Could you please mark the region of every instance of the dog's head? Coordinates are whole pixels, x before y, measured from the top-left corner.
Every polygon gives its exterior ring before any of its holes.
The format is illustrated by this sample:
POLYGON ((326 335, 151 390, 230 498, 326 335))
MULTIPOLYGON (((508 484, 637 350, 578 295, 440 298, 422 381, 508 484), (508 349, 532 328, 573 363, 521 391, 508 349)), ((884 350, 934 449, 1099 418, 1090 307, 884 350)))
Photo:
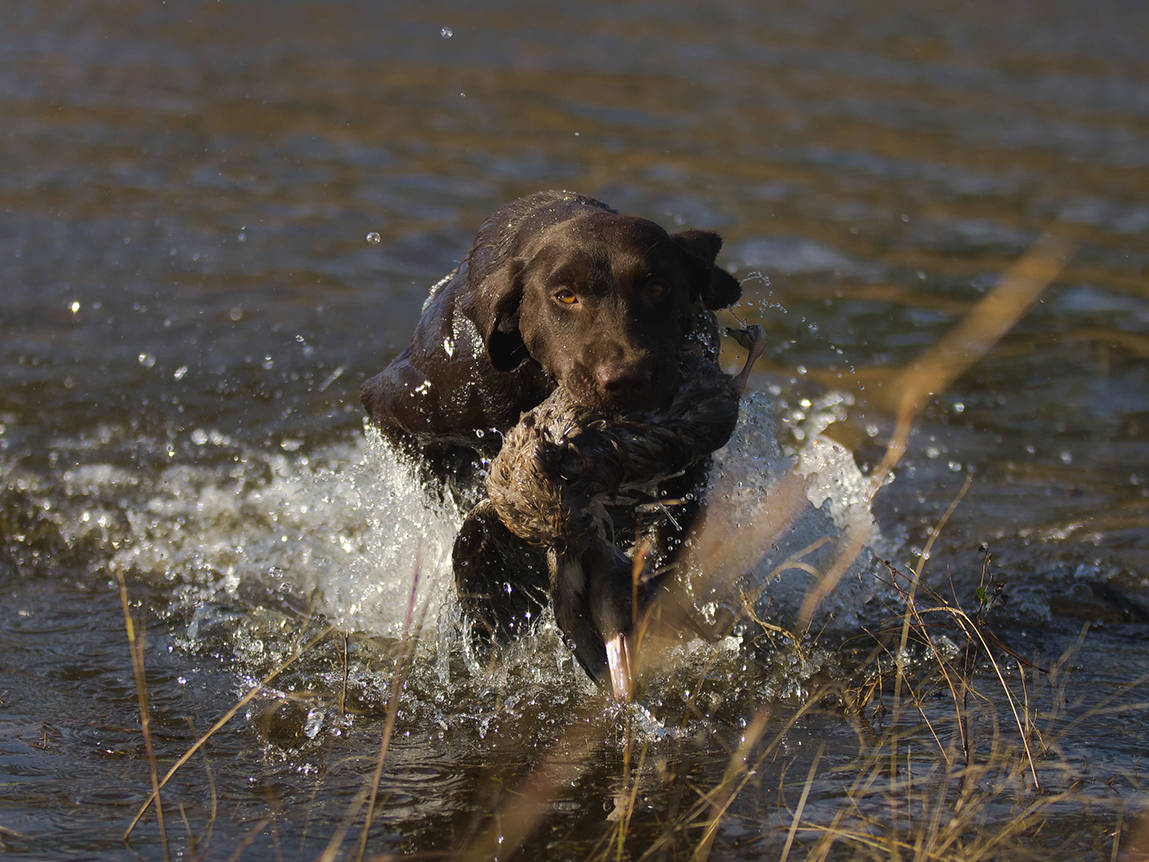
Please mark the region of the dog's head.
POLYGON ((738 281, 714 264, 722 240, 714 233, 693 230, 671 235, 647 219, 623 216, 606 209, 585 206, 564 219, 529 232, 521 226, 501 261, 483 278, 484 307, 478 321, 491 364, 500 371, 512 370, 525 361, 536 361, 545 373, 583 405, 608 410, 649 407, 666 399, 678 384, 677 354, 697 326, 700 305, 712 310, 729 306, 742 294, 738 281))

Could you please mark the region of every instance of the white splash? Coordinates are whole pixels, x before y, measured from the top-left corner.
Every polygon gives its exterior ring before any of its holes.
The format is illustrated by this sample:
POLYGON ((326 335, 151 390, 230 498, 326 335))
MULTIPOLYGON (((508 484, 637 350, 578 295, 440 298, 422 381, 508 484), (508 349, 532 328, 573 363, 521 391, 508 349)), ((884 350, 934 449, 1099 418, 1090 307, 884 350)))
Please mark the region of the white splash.
POLYGON ((702 537, 702 588, 695 594, 707 615, 740 609, 749 597, 761 619, 785 626, 794 624, 806 595, 841 555, 854 531, 861 529, 866 548, 848 569, 815 618, 815 626, 844 629, 858 624, 860 612, 875 594, 872 549, 883 541, 869 507, 869 484, 848 450, 819 433, 845 408, 841 403, 827 404, 804 415, 799 447, 787 455, 778 444, 773 408, 760 392, 745 397, 740 422, 729 444, 717 455, 707 514, 714 537, 702 537))
MULTIPOLYGON (((449 555, 460 520, 452 507, 435 504, 373 430, 364 440, 331 448, 318 455, 252 453, 241 457, 236 468, 224 475, 218 468, 175 465, 163 471, 142 505, 126 511, 131 535, 113 555, 112 566, 154 579, 187 584, 185 600, 192 604, 234 602, 240 593, 281 593, 346 630, 398 637, 414 590, 415 612, 425 624, 434 627, 450 593, 449 555)), ((97 476, 89 467, 84 478, 90 483, 97 476)))
MULTIPOLYGON (((111 468, 85 467, 67 476, 68 484, 87 495, 123 500, 125 482, 136 487, 143 503, 123 508, 128 534, 113 541, 112 566, 177 586, 183 604, 239 606, 276 595, 347 630, 389 637, 400 636, 414 592, 414 622, 422 624, 426 634, 460 618, 453 598, 450 553, 462 517, 453 505, 436 502, 371 428, 363 438, 314 452, 264 450, 238 453, 233 462, 170 465, 151 481, 111 468)), ((866 523, 872 531, 871 542, 880 541, 865 499, 866 482, 848 452, 809 428, 797 453, 784 454, 777 443, 774 409, 760 393, 745 398, 742 417, 731 443, 717 454, 711 503, 718 497, 727 535, 736 538, 722 548, 720 562, 732 571, 726 586, 757 596, 763 617, 785 625, 817 575, 830 564, 849 524, 866 523), (782 477, 794 476, 793 515, 760 536, 746 525, 777 502, 777 482, 782 477)), ((872 592, 863 557, 823 608, 842 625, 851 623, 872 592)), ((240 449, 224 436, 192 430, 192 443, 240 449)), ((83 529, 109 521, 89 502, 83 529)))

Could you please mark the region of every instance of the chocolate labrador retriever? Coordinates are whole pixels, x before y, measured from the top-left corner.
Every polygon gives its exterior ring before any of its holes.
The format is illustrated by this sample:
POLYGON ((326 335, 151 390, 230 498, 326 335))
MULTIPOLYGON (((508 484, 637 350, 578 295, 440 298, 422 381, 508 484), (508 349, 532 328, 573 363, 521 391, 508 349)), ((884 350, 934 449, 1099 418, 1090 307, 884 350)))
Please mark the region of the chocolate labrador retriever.
MULTIPOLYGON (((722 240, 714 233, 694 229, 671 235, 649 220, 621 215, 600 201, 574 193, 549 191, 526 196, 498 210, 486 220, 462 263, 430 291, 410 346, 361 388, 363 406, 384 437, 416 463, 425 479, 447 491, 465 511, 481 496, 485 467, 499 450, 503 434, 559 386, 579 403, 603 412, 656 406, 670 398, 679 383, 677 355, 683 348, 714 356, 719 342, 712 311, 732 305, 742 295, 738 280, 714 264, 722 240)), ((452 559, 462 607, 489 633, 511 634, 546 603, 547 568, 542 552, 513 537, 497 519, 469 518, 456 542, 452 559)), ((705 464, 660 491, 665 496, 686 497, 705 480, 705 464)), ((691 516, 687 511, 661 527, 665 554, 691 516)), ((599 645, 575 647, 580 661, 595 676, 600 676, 599 645)), ((619 512, 616 530, 634 529, 619 512)))

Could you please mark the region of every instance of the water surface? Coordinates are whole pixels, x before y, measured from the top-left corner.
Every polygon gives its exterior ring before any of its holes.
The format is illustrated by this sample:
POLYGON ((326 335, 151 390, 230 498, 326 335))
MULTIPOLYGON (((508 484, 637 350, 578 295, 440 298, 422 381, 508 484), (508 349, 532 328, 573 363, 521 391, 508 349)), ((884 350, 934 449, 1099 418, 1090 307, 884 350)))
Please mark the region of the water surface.
MULTIPOLYGON (((740 448, 726 463, 753 474, 768 436, 794 451, 827 411, 850 419, 855 458, 864 471, 879 460, 892 420, 858 389, 857 373, 903 366, 943 336, 1047 228, 1075 237, 1079 251, 1020 325, 922 415, 895 482, 878 495, 879 555, 912 567, 943 514, 971 483, 930 549, 925 582, 972 612, 987 559, 1004 597, 985 619, 1006 645, 1054 675, 1025 672, 1047 749, 1038 759, 1045 798, 1019 779, 986 780, 980 826, 999 835, 1040 797, 1050 824, 1024 840, 1049 858, 1109 858, 1142 800, 1149 621, 1149 10, 1132 0, 975 4, 588 2, 563 10, 536 3, 90 2, 8 3, 0 12, 0 512, 0 848, 33 858, 161 858, 158 824, 150 814, 125 846, 120 837, 150 786, 117 581, 122 573, 143 632, 152 729, 161 772, 259 680, 330 623, 338 628, 270 683, 176 778, 165 794, 169 847, 205 858, 316 858, 335 839, 374 769, 414 580, 421 636, 389 749, 368 854, 460 850, 478 841, 534 765, 574 763, 567 781, 545 795, 524 855, 579 859, 608 852, 621 788, 638 787, 625 845, 632 858, 688 856, 704 838, 699 795, 718 786, 763 705, 774 710, 751 759, 768 754, 725 811, 710 850, 718 860, 780 855, 800 797, 811 825, 860 803, 876 835, 913 833, 913 794, 849 792, 874 733, 901 730, 897 762, 924 776, 944 762, 926 717, 947 745, 956 732, 946 690, 884 724, 871 703, 862 722, 821 689, 866 680, 868 634, 897 612, 896 595, 874 582, 830 600, 839 631, 801 654, 757 628, 713 647, 686 647, 630 713, 601 703, 546 625, 492 670, 467 650, 443 566, 459 513, 433 506, 364 430, 356 390, 405 344, 429 286, 455 265, 486 213, 519 195, 545 188, 573 188, 673 228, 715 228, 727 241, 720 261, 746 284, 738 319, 762 322, 770 336, 740 448), (591 739, 571 755, 571 722, 591 739)), ((973 674, 988 699, 974 714, 982 759, 1020 741, 990 664, 973 674)), ((797 830, 791 853, 805 855, 819 834, 797 830)), ((761 611, 781 625, 784 595, 761 611)), ((997 652, 1020 692, 1017 660, 997 652)))

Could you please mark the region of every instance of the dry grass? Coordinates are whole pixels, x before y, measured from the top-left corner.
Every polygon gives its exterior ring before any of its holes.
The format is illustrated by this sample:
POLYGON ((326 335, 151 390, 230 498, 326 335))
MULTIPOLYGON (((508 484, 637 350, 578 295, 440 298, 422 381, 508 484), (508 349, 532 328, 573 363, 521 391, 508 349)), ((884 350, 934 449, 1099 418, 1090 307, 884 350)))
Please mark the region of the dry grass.
MULTIPOLYGON (((873 649, 841 680, 813 690, 800 706, 763 704, 748 724, 721 777, 712 787, 689 786, 694 799, 638 851, 627 832, 634 811, 638 779, 624 772, 616 820, 589 860, 709 858, 739 796, 766 797, 768 789, 753 784, 764 771, 777 774, 775 821, 784 816, 786 828, 764 826, 760 840, 765 858, 950 860, 957 861, 1045 858, 1063 842, 1067 859, 1077 854, 1068 835, 1035 842, 1045 832, 1053 832, 1065 810, 1087 810, 1091 803, 1081 791, 1082 773, 1059 754, 1059 741, 1106 704, 1071 719, 1061 713, 1067 668, 1080 641, 1048 671, 1011 653, 985 628, 980 609, 968 611, 921 586, 919 571, 886 567, 902 605, 901 615, 869 639, 873 649), (824 757, 824 743, 811 758, 787 754, 786 741, 806 718, 829 710, 856 726, 861 745, 852 763, 824 757), (769 770, 769 766, 785 760, 802 769, 802 781, 792 783, 788 768, 769 770)), ((596 725, 579 720, 491 819, 488 831, 457 854, 466 859, 504 859, 525 844, 547 809, 543 803, 576 774, 581 764, 568 753, 586 749, 589 737, 610 732, 605 718, 596 725)), ((1118 858, 1121 814, 1111 840, 1103 829, 1092 841, 1099 858, 1118 858)), ((633 753, 628 742, 624 764, 646 760, 646 746, 633 753)), ((673 780, 659 790, 668 798, 676 791, 673 780)), ((1122 704, 1144 712, 1147 704, 1122 704)), ((745 821, 744 810, 732 819, 745 821)))

